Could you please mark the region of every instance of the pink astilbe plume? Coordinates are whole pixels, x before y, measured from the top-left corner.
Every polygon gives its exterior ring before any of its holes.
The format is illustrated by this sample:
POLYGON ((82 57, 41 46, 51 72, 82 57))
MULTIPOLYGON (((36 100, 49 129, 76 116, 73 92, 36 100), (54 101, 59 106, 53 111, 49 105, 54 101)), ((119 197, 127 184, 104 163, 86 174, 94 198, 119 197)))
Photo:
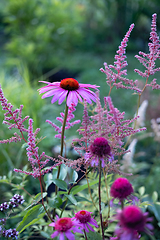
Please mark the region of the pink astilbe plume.
POLYGON ((160 89, 160 85, 158 84, 157 83, 155 78, 149 83, 148 84, 148 79, 150 75, 154 75, 156 73, 154 72, 160 71, 160 67, 156 68, 155 61, 158 59, 160 59, 160 45, 159 36, 157 35, 156 28, 156 22, 157 14, 153 14, 152 17, 151 31, 149 40, 152 41, 148 43, 149 51, 149 53, 147 54, 141 51, 140 50, 139 55, 134 56, 139 60, 139 62, 143 64, 143 66, 147 69, 143 72, 138 69, 135 69, 135 73, 136 72, 141 76, 146 79, 145 87, 148 86, 153 88, 151 89, 160 89))
POLYGON ((82 164, 86 169, 90 166, 98 166, 98 161, 101 160, 102 162, 102 167, 108 166, 108 169, 116 171, 114 167, 114 163, 117 163, 117 160, 114 160, 114 156, 122 155, 127 152, 123 147, 125 140, 125 138, 138 132, 145 130, 146 128, 137 129, 133 129, 131 125, 139 117, 135 117, 130 120, 124 120, 124 112, 121 113, 117 108, 115 108, 112 102, 111 97, 105 97, 105 107, 103 108, 97 95, 97 105, 94 113, 90 118, 88 115, 86 103, 85 105, 83 119, 81 126, 78 131, 80 135, 83 136, 79 139, 74 139, 73 142, 77 142, 79 146, 74 147, 76 151, 80 154, 81 158, 73 161, 69 160, 65 163, 72 167, 78 167, 79 170, 82 164))
MULTIPOLYGON (((74 102, 72 102, 68 110, 67 120, 66 121, 65 130, 69 129, 76 124, 79 124, 80 122, 80 120, 76 120, 72 122, 69 122, 76 116, 72 113, 76 110, 74 102)), ((55 128, 55 131, 59 132, 57 133, 59 134, 55 135, 55 138, 60 138, 61 140, 62 126, 60 127, 53 123, 49 120, 46 120, 46 122, 48 122, 51 126, 55 128)), ((60 113, 61 117, 57 117, 56 119, 63 125, 63 123, 65 115, 64 113, 60 113)), ((65 139, 65 136, 64 137, 65 139)))
POLYGON ((138 92, 140 91, 137 84, 138 84, 138 81, 134 81, 129 79, 125 77, 123 77, 127 75, 127 70, 124 68, 128 65, 126 59, 127 58, 125 54, 126 53, 126 49, 129 36, 134 27, 134 24, 131 24, 129 29, 121 43, 118 50, 117 51, 115 56, 115 60, 114 65, 109 65, 106 63, 104 63, 105 69, 101 68, 100 71, 105 73, 106 75, 107 83, 110 87, 110 91, 115 85, 117 89, 118 88, 123 88, 130 89, 134 90, 138 92))
POLYGON ((23 133, 24 132, 28 132, 28 131, 24 126, 24 122, 30 117, 28 116, 24 117, 26 118, 22 118, 22 113, 23 105, 20 105, 20 108, 13 111, 13 109, 12 111, 13 106, 10 102, 9 104, 8 101, 4 96, 1 86, 0 84, 0 101, 2 106, 2 110, 3 110, 7 111, 4 114, 5 118, 4 119, 3 124, 9 125, 9 127, 7 127, 11 130, 13 128, 14 128, 18 129, 21 134, 21 136, 16 133, 14 133, 14 137, 12 137, 9 139, 5 140, 1 140, 0 143, 7 143, 21 141, 23 138, 24 140, 23 133))
MULTIPOLYGON (((55 164, 55 165, 45 169, 44 168, 50 160, 48 160, 52 158, 50 157, 49 157, 43 152, 39 157, 38 150, 39 149, 36 145, 36 135, 39 131, 41 129, 36 129, 35 134, 33 131, 33 120, 31 119, 29 119, 28 136, 28 142, 27 140, 28 148, 26 149, 27 151, 28 160, 30 163, 32 168, 32 172, 24 171, 23 171, 19 169, 14 169, 15 172, 20 172, 29 175, 34 176, 32 177, 41 179, 41 176, 47 173, 58 165, 62 164, 61 163, 55 164), (45 159, 43 162, 42 158, 46 158, 45 159)), ((54 160, 56 159, 51 159, 54 160)))

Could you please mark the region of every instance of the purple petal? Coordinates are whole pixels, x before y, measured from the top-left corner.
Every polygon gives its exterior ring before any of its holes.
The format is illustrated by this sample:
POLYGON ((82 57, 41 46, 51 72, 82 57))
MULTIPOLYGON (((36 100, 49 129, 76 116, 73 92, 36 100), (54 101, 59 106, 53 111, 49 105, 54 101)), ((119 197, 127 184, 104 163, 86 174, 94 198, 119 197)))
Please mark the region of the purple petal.
POLYGON ((86 224, 90 230, 94 232, 94 230, 87 222, 86 224))
POLYGON ((66 231, 65 233, 66 237, 70 240, 75 240, 74 234, 69 231, 66 231))
POLYGON ((64 234, 61 232, 60 233, 59 240, 65 240, 64 234))
POLYGON ((57 231, 55 231, 51 236, 51 238, 56 238, 54 237, 58 236, 59 232, 57 231))
POLYGON ((55 224, 53 221, 50 225, 49 223, 49 226, 53 226, 54 228, 55 224))
POLYGON ((62 91, 64 90, 60 90, 59 92, 57 91, 55 95, 53 97, 51 101, 51 103, 53 103, 57 101, 62 95, 63 94, 65 94, 66 90, 62 91))
POLYGON ((69 93, 67 99, 67 106, 70 106, 72 102, 74 102, 76 106, 78 104, 78 100, 76 95, 74 91, 69 91, 69 93))
POLYGON ((95 219, 91 218, 89 222, 89 223, 93 225, 97 228, 99 227, 95 219))
POLYGON ((59 98, 59 103, 58 101, 59 106, 65 99, 67 94, 67 91, 65 91, 59 98))

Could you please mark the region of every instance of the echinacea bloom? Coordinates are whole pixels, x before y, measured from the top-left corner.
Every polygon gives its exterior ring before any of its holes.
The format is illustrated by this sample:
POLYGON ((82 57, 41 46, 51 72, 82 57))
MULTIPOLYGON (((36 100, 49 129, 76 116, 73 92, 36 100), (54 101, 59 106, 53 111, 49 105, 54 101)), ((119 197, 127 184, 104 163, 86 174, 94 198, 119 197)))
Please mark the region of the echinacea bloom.
POLYGON ((39 81, 48 85, 39 89, 38 88, 39 93, 45 93, 42 97, 42 99, 45 98, 53 96, 51 103, 53 103, 57 101, 58 99, 58 104, 61 104, 67 97, 67 106, 70 107, 72 102, 76 105, 75 106, 78 104, 78 100, 82 102, 82 98, 85 99, 90 105, 92 102, 92 101, 96 102, 96 94, 89 89, 90 88, 94 89, 95 90, 99 90, 97 89, 99 86, 88 84, 79 84, 78 81, 73 78, 66 78, 62 80, 60 81, 62 82, 54 82, 52 83, 44 81, 39 81))
POLYGON ((74 221, 70 218, 66 217, 60 218, 57 216, 56 215, 56 220, 50 224, 48 225, 54 227, 56 231, 51 235, 51 238, 54 238, 58 236, 59 234, 59 240, 65 240, 65 235, 67 239, 71 240, 75 240, 74 234, 70 231, 73 231, 74 233, 77 232, 82 234, 82 232, 79 228, 81 227, 79 223, 76 221, 74 221))
POLYGON ((94 230, 90 225, 90 224, 96 227, 97 229, 98 227, 98 225, 95 219, 93 218, 91 218, 91 213, 93 212, 89 212, 85 210, 80 210, 82 211, 77 212, 75 215, 74 219, 78 220, 81 225, 86 232, 89 232, 89 228, 91 231, 95 231, 94 230))
POLYGON ((110 190, 110 194, 115 200, 116 198, 119 199, 120 201, 124 201, 123 200, 128 198, 133 192, 134 191, 132 185, 128 180, 129 179, 123 178, 119 177, 121 178, 117 178, 113 183, 110 190))
POLYGON ((90 162, 91 167, 96 166, 96 168, 99 164, 100 159, 102 163, 102 167, 105 167, 105 161, 103 161, 107 158, 109 160, 111 160, 113 156, 112 157, 111 150, 110 145, 109 145, 107 140, 105 138, 101 137, 97 137, 89 147, 89 152, 85 154, 85 158, 87 162, 90 162))
POLYGON ((119 211, 115 217, 119 222, 118 223, 118 227, 115 231, 116 236, 117 234, 117 239, 122 240, 138 240, 140 236, 139 232, 144 232, 150 235, 152 234, 153 227, 150 222, 153 221, 151 220, 153 219, 148 217, 148 213, 143 213, 139 207, 132 205, 134 206, 127 206, 122 210, 119 211))

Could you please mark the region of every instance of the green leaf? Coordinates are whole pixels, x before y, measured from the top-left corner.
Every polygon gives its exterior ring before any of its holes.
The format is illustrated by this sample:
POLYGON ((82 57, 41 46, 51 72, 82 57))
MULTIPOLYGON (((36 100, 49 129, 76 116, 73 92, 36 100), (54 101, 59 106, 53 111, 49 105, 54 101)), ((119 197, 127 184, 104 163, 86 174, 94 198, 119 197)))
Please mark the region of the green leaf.
POLYGON ((16 230, 20 232, 21 233, 23 231, 29 226, 33 224, 38 221, 41 217, 45 215, 44 209, 41 204, 39 204, 33 207, 33 208, 29 210, 23 218, 23 219, 18 226, 16 230))
POLYGON ((70 183, 75 183, 78 178, 78 173, 74 170, 70 168, 69 171, 69 180, 70 178, 69 183, 72 184, 70 183))
POLYGON ((53 208, 59 208, 62 204, 63 202, 61 197, 57 196, 56 196, 53 198, 49 199, 49 206, 53 208))
POLYGON ((88 231, 90 232, 86 233, 87 235, 87 239, 90 240, 102 240, 102 239, 101 235, 97 232, 88 231))
POLYGON ((75 205, 79 204, 78 203, 75 197, 71 194, 69 195, 65 195, 71 202, 72 203, 75 205))
MULTIPOLYGON (((77 194, 79 192, 83 191, 83 190, 88 188, 88 184, 86 184, 82 185, 73 187, 71 191, 73 195, 77 194)), ((99 179, 98 179, 91 181, 89 184, 90 187, 98 183, 99 179)), ((104 178, 103 176, 101 180, 105 179, 104 178)))
POLYGON ((155 202, 158 200, 158 194, 155 190, 152 195, 152 199, 154 203, 155 202))
POLYGON ((46 185, 46 189, 48 189, 48 188, 53 182, 53 177, 52 173, 47 173, 49 174, 45 174, 44 179, 44 181, 46 185))
MULTIPOLYGON (((65 164, 61 164, 60 175, 59 174, 59 179, 64 180, 65 179, 67 174, 68 168, 69 167, 65 166, 65 164)), ((52 177, 53 179, 57 179, 58 167, 57 167, 53 169, 52 172, 52 177)))
POLYGON ((59 179, 55 179, 52 181, 56 184, 55 185, 64 190, 67 190, 67 185, 65 181, 59 179))
MULTIPOLYGON (((26 207, 25 210, 28 209, 34 205, 40 202, 42 198, 41 193, 38 193, 33 199, 30 205, 28 207, 27 205, 27 209, 26 207)), ((43 198, 45 198, 47 196, 47 192, 43 192, 43 198)))
POLYGON ((145 187, 143 186, 139 188, 138 191, 141 196, 143 196, 143 195, 145 192, 145 187))
POLYGON ((75 198, 77 201, 78 202, 87 201, 91 203, 93 202, 91 200, 90 202, 87 198, 79 196, 75 196, 75 198))

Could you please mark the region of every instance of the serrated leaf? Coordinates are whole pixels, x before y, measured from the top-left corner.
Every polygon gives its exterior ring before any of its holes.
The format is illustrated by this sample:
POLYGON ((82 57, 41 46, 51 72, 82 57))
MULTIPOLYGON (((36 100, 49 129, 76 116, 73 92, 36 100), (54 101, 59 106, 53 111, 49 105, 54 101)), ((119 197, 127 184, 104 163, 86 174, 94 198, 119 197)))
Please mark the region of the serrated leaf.
POLYGON ((65 181, 58 179, 54 179, 53 181, 55 185, 59 187, 60 189, 67 190, 67 185, 65 181))
POLYGON ((28 210, 28 211, 24 217, 23 218, 23 219, 18 226, 16 230, 20 232, 18 233, 20 233, 26 229, 26 228, 39 220, 42 216, 43 214, 44 216, 45 212, 43 213, 44 210, 41 204, 39 204, 35 206, 32 209, 28 210), (39 215, 39 218, 38 217, 39 215))

